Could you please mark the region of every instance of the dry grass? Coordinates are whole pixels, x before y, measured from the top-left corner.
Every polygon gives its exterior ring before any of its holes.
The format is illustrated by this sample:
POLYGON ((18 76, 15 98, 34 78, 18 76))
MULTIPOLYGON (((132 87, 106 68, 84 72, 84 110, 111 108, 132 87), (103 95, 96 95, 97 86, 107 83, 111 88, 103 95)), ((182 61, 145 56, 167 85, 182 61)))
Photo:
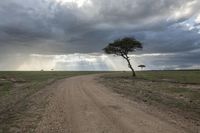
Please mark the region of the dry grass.
POLYGON ((116 73, 108 74, 105 75, 100 78, 100 82, 113 90, 118 93, 128 97, 138 102, 142 102, 151 106, 159 108, 163 110, 168 110, 181 115, 184 116, 185 119, 194 121, 198 127, 200 123, 200 88, 199 79, 195 79, 199 76, 199 71, 186 71, 182 72, 178 71, 156 71, 155 73, 151 71, 152 72, 139 72, 137 78, 132 78, 129 73, 120 72, 116 73), (184 72, 184 77, 178 77, 181 76, 184 72), (162 78, 161 78, 157 75, 162 75, 162 78), (186 80, 181 81, 182 78, 186 80), (161 80, 164 79, 169 79, 167 80, 161 80))
POLYGON ((51 84, 60 79, 74 76, 79 75, 98 73, 99 72, 46 72, 42 72, 0 72, 0 133, 6 133, 29 132, 34 132, 35 128, 41 119, 41 115, 43 114, 45 108, 48 103, 48 98, 52 96, 51 89, 57 87, 51 84))

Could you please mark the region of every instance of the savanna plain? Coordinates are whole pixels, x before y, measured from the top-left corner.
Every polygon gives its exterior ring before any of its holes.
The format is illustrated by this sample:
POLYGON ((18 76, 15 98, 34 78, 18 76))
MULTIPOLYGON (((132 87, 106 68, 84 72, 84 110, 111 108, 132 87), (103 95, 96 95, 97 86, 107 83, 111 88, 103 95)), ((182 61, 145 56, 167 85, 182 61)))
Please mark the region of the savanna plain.
POLYGON ((136 72, 137 76, 133 78, 130 72, 69 72, 53 71, 23 72, 0 72, 0 133, 19 133, 23 132, 38 133, 53 133, 57 132, 66 133, 162 133, 200 133, 200 70, 181 70, 179 71, 140 71, 136 72))

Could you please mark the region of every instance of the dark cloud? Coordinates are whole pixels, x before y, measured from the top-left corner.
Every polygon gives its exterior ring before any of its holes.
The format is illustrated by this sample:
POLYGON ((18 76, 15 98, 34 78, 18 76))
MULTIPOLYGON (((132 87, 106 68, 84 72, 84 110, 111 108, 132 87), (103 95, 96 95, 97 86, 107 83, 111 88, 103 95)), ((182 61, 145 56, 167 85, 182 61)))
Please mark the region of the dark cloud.
MULTIPOLYGON (((0 61, 3 62, 6 55, 27 54, 25 55, 36 54, 57 54, 80 53, 84 53, 101 52, 101 49, 109 42, 115 39, 125 36, 134 36, 144 43, 144 52, 149 53, 172 53, 194 51, 192 50, 200 49, 200 34, 199 22, 194 21, 199 16, 200 7, 200 2, 197 0, 134 0, 90 0, 89 3, 81 5, 71 2, 62 3, 57 0, 0 0, 0 50, 1 56, 0 61)), ((191 60, 188 59, 187 62, 193 62, 200 56, 194 53, 194 56, 188 56, 191 60)), ((182 61, 183 57, 177 55, 173 62, 182 61)), ((179 62, 179 64, 183 64, 183 62, 179 62)))

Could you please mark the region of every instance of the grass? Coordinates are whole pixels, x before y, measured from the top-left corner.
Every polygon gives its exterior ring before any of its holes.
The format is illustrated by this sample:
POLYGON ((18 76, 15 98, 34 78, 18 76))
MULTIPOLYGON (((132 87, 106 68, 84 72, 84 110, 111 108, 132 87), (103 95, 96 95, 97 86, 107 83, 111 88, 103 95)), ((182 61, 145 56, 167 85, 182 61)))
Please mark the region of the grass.
POLYGON ((197 121, 198 125, 200 122, 200 71, 153 71, 137 72, 137 78, 132 78, 131 73, 127 72, 119 72, 110 74, 106 74, 100 78, 100 82, 110 88, 114 91, 120 94, 127 96, 133 100, 157 107, 162 108, 164 111, 167 110, 173 111, 183 115, 185 118, 197 121))
POLYGON ((57 79, 69 77, 73 76, 89 74, 98 73, 100 72, 84 71, 73 71, 75 72, 71 71, 1 71, 0 74, 0 78, 3 77, 11 77, 19 79, 23 79, 27 81, 42 81, 50 79, 57 79))
MULTIPOLYGON (((153 71, 136 71, 137 78, 148 80, 155 81, 163 81, 183 83, 190 84, 200 84, 200 70, 170 70, 160 71, 157 70, 153 71)), ((131 75, 131 73, 126 71, 124 72, 117 72, 113 74, 113 76, 120 77, 130 77, 131 75)))
POLYGON ((175 82, 186 83, 192 83, 196 84, 194 83, 200 84, 200 70, 181 70, 177 71, 151 71, 137 72, 138 78, 141 78, 149 80, 163 80, 175 82))
POLYGON ((51 92, 52 87, 44 87, 50 85, 56 81, 60 79, 66 78, 74 76, 90 74, 103 73, 101 72, 92 72, 88 71, 82 72, 57 71, 24 71, 26 72, 18 71, 1 71, 0 74, 0 129, 0 133, 25 132, 34 132, 35 128, 40 121, 45 110, 46 104, 47 106, 49 102, 49 98, 53 95, 51 92))
POLYGON ((19 83, 24 83, 29 84, 29 87, 26 86, 26 88, 38 88, 41 86, 59 79, 75 76, 79 75, 92 74, 97 73, 101 73, 99 72, 83 71, 77 72, 79 71, 74 72, 68 71, 0 71, 0 96, 6 95, 10 93, 9 92, 13 87, 14 84, 19 83))
POLYGON ((9 82, 5 81, 7 82, 2 82, 0 85, 0 96, 4 95, 8 95, 9 93, 10 88, 12 87, 12 83, 10 82, 9 82))

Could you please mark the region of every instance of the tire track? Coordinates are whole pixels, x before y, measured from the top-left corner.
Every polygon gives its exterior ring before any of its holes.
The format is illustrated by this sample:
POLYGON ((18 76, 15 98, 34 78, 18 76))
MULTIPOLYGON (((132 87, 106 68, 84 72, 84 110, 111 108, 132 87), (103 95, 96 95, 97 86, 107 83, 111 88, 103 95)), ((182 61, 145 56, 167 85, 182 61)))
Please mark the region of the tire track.
POLYGON ((110 91, 106 88, 102 86, 95 81, 96 75, 91 76, 81 76, 69 78, 60 83, 59 87, 54 90, 55 94, 51 101, 49 106, 46 110, 43 120, 39 125, 37 129, 37 133, 53 133, 57 132, 62 133, 161 133, 186 133, 184 130, 156 117, 146 113, 136 107, 132 104, 124 101, 120 96, 110 91))
POLYGON ((105 117, 118 129, 121 133, 134 133, 135 131, 131 129, 128 129, 119 119, 119 117, 118 117, 114 114, 112 112, 109 108, 109 107, 104 105, 97 99, 96 98, 91 92, 85 90, 87 89, 83 88, 85 87, 83 83, 82 85, 84 87, 81 87, 81 90, 84 94, 85 95, 91 100, 96 107, 104 116, 105 117))

